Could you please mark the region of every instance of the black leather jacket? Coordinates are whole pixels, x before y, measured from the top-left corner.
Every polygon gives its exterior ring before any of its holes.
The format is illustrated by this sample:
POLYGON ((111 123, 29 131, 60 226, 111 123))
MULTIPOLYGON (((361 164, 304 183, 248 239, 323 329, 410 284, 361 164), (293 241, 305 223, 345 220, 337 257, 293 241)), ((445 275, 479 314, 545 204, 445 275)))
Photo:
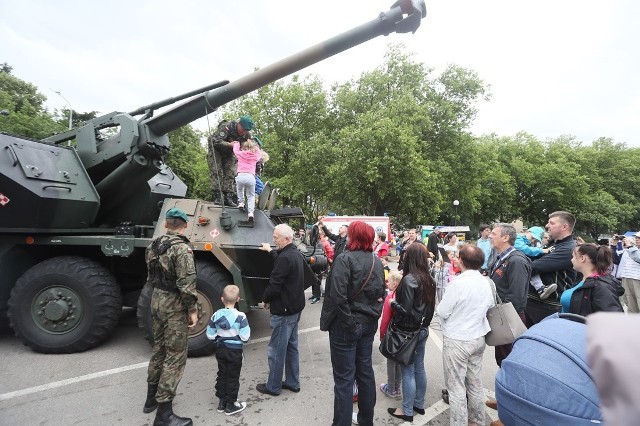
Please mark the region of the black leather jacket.
POLYGON ((585 316, 599 311, 616 312, 624 312, 619 297, 624 294, 624 289, 617 279, 609 275, 605 275, 597 278, 590 277, 586 278, 582 287, 574 291, 571 298, 569 312, 585 316))
POLYGON ((410 273, 402 279, 396 290, 396 298, 391 302, 391 306, 394 312, 393 319, 394 323, 401 329, 411 331, 421 328, 428 328, 434 313, 434 305, 429 306, 422 300, 422 292, 415 278, 410 273), (424 321, 421 320, 424 315, 424 321))
POLYGON ((323 225, 323 231, 328 238, 332 240, 335 244, 334 249, 334 260, 337 256, 345 251, 347 238, 346 236, 343 237, 338 234, 333 234, 327 227, 323 225))

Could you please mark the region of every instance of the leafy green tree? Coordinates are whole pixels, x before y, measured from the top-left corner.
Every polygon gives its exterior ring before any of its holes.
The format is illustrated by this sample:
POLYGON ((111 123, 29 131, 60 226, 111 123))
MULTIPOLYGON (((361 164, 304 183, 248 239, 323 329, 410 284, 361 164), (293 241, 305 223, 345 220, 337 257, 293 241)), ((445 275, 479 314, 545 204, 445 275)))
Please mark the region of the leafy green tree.
POLYGON ((171 145, 171 149, 166 158, 166 162, 188 187, 187 198, 197 198, 207 200, 211 200, 212 195, 210 187, 210 174, 206 159, 206 151, 200 142, 202 135, 188 125, 169 133, 169 137, 171 145))
POLYGON ((12 68, 6 62, 0 66, 0 110, 6 111, 0 117, 0 129, 4 131, 37 139, 41 139, 65 130, 65 126, 55 121, 54 117, 44 108, 45 96, 38 91, 37 87, 16 77, 11 74, 12 68))

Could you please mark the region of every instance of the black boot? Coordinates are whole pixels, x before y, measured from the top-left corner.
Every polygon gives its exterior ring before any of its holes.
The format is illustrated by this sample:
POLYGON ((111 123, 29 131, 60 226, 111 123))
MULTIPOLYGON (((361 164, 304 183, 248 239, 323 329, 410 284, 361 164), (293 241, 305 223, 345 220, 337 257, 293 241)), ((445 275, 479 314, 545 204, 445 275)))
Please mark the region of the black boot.
POLYGON ((229 192, 225 192, 224 195, 224 205, 230 207, 237 207, 237 205, 234 200, 233 193, 229 192))
POLYGON ((148 388, 147 397, 143 409, 143 413, 151 413, 157 408, 158 404, 155 398, 157 392, 158 384, 148 383, 148 388))
POLYGON ((213 203, 218 205, 222 205, 223 203, 223 197, 222 197, 220 192, 218 191, 213 191, 213 203))
POLYGON ((180 417, 174 414, 172 410, 172 401, 161 403, 158 404, 158 410, 154 421, 153 426, 190 426, 193 424, 192 419, 180 417))

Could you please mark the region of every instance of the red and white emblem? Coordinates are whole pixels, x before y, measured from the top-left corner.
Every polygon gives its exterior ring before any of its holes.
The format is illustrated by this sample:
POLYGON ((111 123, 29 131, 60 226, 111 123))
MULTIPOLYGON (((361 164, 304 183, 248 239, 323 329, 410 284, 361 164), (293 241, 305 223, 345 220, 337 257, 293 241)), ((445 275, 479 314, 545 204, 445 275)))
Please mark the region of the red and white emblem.
POLYGON ((210 230, 210 236, 213 238, 217 237, 220 233, 217 229, 218 228, 214 228, 211 232, 210 230))
POLYGON ((0 193, 0 206, 4 206, 9 203, 10 199, 2 193, 0 193))

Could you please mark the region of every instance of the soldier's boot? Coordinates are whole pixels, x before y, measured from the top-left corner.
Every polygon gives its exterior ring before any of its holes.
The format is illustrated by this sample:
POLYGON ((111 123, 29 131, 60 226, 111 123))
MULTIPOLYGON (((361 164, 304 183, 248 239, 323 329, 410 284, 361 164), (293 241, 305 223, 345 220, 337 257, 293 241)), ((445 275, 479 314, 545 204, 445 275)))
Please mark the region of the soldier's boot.
POLYGON ((192 419, 184 417, 180 417, 174 414, 172 410, 172 402, 173 401, 158 403, 158 410, 154 421, 153 426, 190 426, 193 424, 192 419))
POLYGON ((225 192, 224 195, 224 205, 230 207, 237 207, 237 205, 235 202, 234 197, 232 192, 225 192))
POLYGON ((223 203, 223 197, 222 197, 220 192, 218 191, 213 191, 213 196, 214 198, 213 203, 215 204, 222 205, 223 203))
POLYGON ((158 384, 148 383, 148 388, 147 397, 143 409, 143 413, 151 413, 157 408, 158 404, 155 398, 157 392, 158 384))

